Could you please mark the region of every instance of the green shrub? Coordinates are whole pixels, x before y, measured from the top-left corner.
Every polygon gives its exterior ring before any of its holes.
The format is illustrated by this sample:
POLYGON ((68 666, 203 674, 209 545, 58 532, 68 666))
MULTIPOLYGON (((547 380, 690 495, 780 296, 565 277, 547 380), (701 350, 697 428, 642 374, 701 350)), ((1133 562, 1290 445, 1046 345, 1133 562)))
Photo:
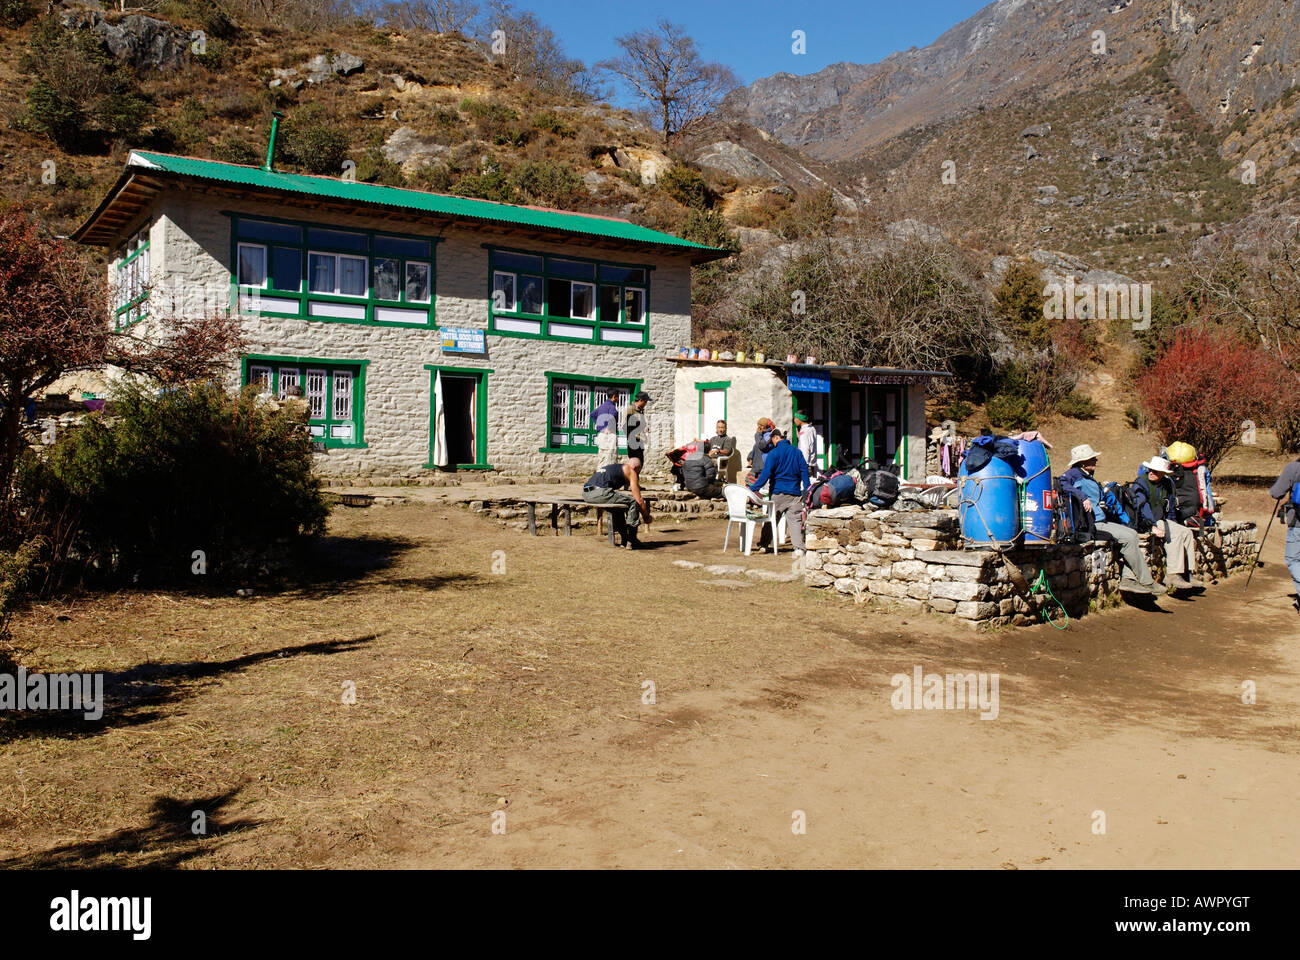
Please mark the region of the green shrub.
POLYGON ((994 428, 1019 431, 1035 426, 1036 420, 1032 402, 1026 397, 1012 394, 998 394, 988 400, 985 406, 985 413, 994 428))
POLYGON ((1147 432, 1149 425, 1149 419, 1139 406, 1131 405, 1124 409, 1124 418, 1129 427, 1140 432, 1147 432))
POLYGON ((0 25, 11 27, 20 27, 35 16, 36 6, 33 0, 0 0, 0 25))
POLYGON ((501 171, 493 171, 480 174, 464 176, 457 180, 452 190, 455 196, 470 197, 509 203, 516 202, 518 198, 513 186, 501 171))
POLYGON ((0 672, 11 673, 14 663, 4 644, 8 639, 8 623, 15 609, 26 598, 41 567, 40 559, 45 547, 44 541, 38 537, 22 541, 14 551, 0 550, 0 672))
POLYGON ((657 177, 657 186, 675 200, 687 207, 703 210, 709 209, 713 202, 713 195, 707 183, 698 171, 677 163, 657 177))
POLYGON ((1057 410, 1061 415, 1075 419, 1084 420, 1096 419, 1098 412, 1098 408, 1094 401, 1089 397, 1076 391, 1072 391, 1057 402, 1057 410))
POLYGON ((159 393, 133 387, 122 391, 114 401, 115 418, 91 417, 85 424, 64 434, 44 459, 27 458, 20 473, 20 495, 35 517, 58 517, 67 528, 60 538, 66 547, 53 561, 68 579, 194 581, 194 550, 204 551, 209 579, 245 576, 259 567, 270 548, 322 530, 328 511, 313 469, 310 436, 288 411, 259 403, 252 388, 236 398, 212 384, 190 384, 159 393))
POLYGON ((950 420, 959 423, 964 421, 970 417, 974 411, 972 405, 964 401, 957 400, 949 403, 939 408, 938 413, 942 420, 950 420))
POLYGON ((524 161, 511 172, 510 179, 513 185, 535 202, 553 207, 571 206, 582 182, 568 164, 561 161, 544 160, 540 161, 524 161))
POLYGON ((567 124, 559 117, 552 113, 540 113, 533 116, 532 123, 534 128, 548 132, 564 139, 573 138, 576 134, 576 130, 567 124))
POLYGON ((260 153, 258 148, 244 141, 233 135, 225 135, 214 147, 212 153, 214 159, 231 163, 250 165, 258 165, 264 160, 264 154, 260 153))
POLYGON ((348 137, 333 118, 327 117, 319 105, 313 104, 296 112, 284 122, 278 142, 279 156, 286 162, 298 165, 315 174, 324 175, 340 175, 351 145, 348 137))
POLYGON ((724 218, 717 211, 709 210, 691 209, 679 233, 680 237, 687 240, 735 252, 740 249, 739 241, 724 218))
POLYGON ((446 193, 452 189, 453 180, 451 172, 444 163, 426 163, 416 169, 414 173, 408 178, 410 183, 417 188, 438 193, 446 193))

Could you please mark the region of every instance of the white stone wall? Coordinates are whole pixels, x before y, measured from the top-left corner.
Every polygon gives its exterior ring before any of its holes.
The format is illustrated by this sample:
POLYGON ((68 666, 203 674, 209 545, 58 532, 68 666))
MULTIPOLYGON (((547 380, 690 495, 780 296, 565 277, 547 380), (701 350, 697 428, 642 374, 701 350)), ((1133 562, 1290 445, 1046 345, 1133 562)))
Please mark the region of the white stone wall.
MULTIPOLYGON (((488 369, 487 457, 492 466, 507 472, 567 477, 590 471, 593 455, 541 453, 547 442, 547 372, 603 378, 639 379, 656 401, 649 409, 652 453, 661 454, 673 445, 675 370, 668 358, 690 340, 690 265, 684 258, 655 252, 602 251, 579 241, 557 244, 458 227, 435 230, 380 217, 321 213, 295 206, 210 197, 175 190, 156 201, 152 253, 157 300, 189 313, 231 306, 231 241, 229 212, 441 238, 435 253, 436 320, 440 325, 486 328, 488 315, 489 256, 485 242, 535 251, 651 265, 649 318, 652 349, 571 343, 488 335, 486 356, 443 354, 437 330, 274 318, 248 318, 243 325, 249 353, 345 362, 367 359, 363 449, 334 449, 318 456, 320 470, 328 475, 396 478, 421 476, 429 459, 430 376, 425 363, 488 369)), ((653 455, 651 468, 667 462, 653 455)), ((238 369, 231 370, 231 383, 237 383, 238 369)))

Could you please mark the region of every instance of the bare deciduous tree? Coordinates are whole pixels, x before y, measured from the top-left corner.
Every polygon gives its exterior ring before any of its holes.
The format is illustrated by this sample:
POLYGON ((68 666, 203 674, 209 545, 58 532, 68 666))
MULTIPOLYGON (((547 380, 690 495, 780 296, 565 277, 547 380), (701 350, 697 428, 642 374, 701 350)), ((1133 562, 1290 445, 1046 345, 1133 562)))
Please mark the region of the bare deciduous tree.
POLYGON ((666 143, 671 143, 700 123, 739 82, 732 70, 724 64, 703 61, 694 40, 679 26, 661 18, 655 29, 643 29, 615 39, 623 54, 601 62, 596 66, 620 79, 654 108, 666 143))
POLYGON ((436 33, 446 33, 463 32, 473 23, 479 12, 479 6, 471 0, 410 0, 410 2, 385 2, 379 9, 380 18, 385 25, 399 29, 424 30, 436 33))
POLYGON ((531 12, 518 10, 505 0, 493 0, 479 23, 480 36, 493 61, 504 65, 509 72, 543 90, 567 95, 582 100, 602 99, 604 95, 601 85, 581 60, 568 58, 553 30, 546 26, 531 12))

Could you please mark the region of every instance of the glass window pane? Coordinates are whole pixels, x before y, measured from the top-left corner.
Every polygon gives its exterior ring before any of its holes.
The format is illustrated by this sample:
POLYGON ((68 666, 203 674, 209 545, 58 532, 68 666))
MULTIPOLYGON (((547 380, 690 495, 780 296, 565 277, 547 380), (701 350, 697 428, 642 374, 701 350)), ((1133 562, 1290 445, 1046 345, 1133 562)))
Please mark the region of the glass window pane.
POLYGON ((615 283, 630 283, 645 284, 645 270, 641 268, 633 268, 602 264, 600 268, 600 280, 615 283))
POLYGON ((620 318, 619 288, 615 286, 601 285, 600 290, 600 295, 598 319, 606 323, 617 322, 620 318))
POLYGON ((583 280, 595 280, 595 265, 589 262, 575 261, 549 257, 547 265, 547 272, 554 275, 583 280))
POLYGON ((355 296, 363 296, 367 293, 366 274, 366 260, 362 258, 339 256, 338 281, 340 294, 355 296))
POLYGON ((431 267, 428 263, 416 261, 410 261, 406 263, 405 278, 405 285, 406 301, 428 303, 431 298, 431 267))
POLYGON ((309 413, 310 419, 325 419, 326 371, 322 369, 312 369, 307 371, 305 392, 309 407, 309 413))
POLYGON ((374 298, 382 300, 396 301, 400 299, 400 260, 392 258, 376 258, 373 262, 373 282, 374 298))
POLYGON ((551 279, 547 281, 547 311, 550 316, 566 317, 571 316, 571 304, 570 300, 572 284, 568 281, 551 279))
POLYGON ((543 309, 543 291, 541 278, 533 276, 522 276, 520 280, 518 309, 521 313, 540 315, 543 309))
POLYGON ((645 323, 645 291, 640 288, 625 288, 625 317, 627 323, 645 323))
POLYGON ((427 259, 430 255, 430 245, 428 241, 376 235, 373 242, 373 250, 376 254, 427 259))
POLYGON ((515 289, 515 277, 512 273, 496 272, 494 276, 493 297, 493 309, 511 313, 516 310, 515 289))
POLYGON ((367 252, 367 238, 365 234, 315 228, 308 228, 308 245, 315 247, 356 252, 361 253, 367 252))
MULTIPOLYGON (((263 247, 240 244, 238 251, 238 281, 241 285, 254 286, 262 286, 266 279, 266 251, 263 247)), ((129 278, 131 283, 130 298, 134 299, 138 275, 134 260, 129 268, 129 278)))
POLYGON ((571 316, 577 318, 594 319, 595 303, 594 305, 595 289, 592 284, 574 283, 572 287, 572 305, 571 316))
POLYGON ((276 247, 272 249, 270 286, 276 290, 296 293, 301 291, 302 256, 299 250, 285 247, 276 247))
POLYGON ((302 240, 301 229, 293 225, 246 219, 241 218, 238 222, 238 236, 242 239, 259 240, 293 244, 300 244, 302 240))
POLYGON ((542 257, 502 251, 494 251, 493 256, 494 266, 506 270, 519 270, 539 273, 543 272, 542 257))
POLYGON ((314 253, 309 255, 309 288, 311 292, 327 293, 331 294, 335 292, 335 257, 331 255, 314 253))
POLYGON ((344 370, 335 370, 333 374, 333 420, 350 420, 352 416, 352 372, 344 370))

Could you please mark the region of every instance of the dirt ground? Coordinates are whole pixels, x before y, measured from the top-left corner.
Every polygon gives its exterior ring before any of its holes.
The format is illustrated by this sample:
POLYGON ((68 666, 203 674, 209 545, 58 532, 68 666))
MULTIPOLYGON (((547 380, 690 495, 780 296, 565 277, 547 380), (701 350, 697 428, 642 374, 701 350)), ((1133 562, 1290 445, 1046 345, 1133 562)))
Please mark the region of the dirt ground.
MULTIPOLYGON (((1283 867, 1300 857, 1293 798, 1300 792, 1296 718, 1300 700, 1300 628, 1275 526, 1248 593, 1240 576, 1196 596, 1092 614, 1058 632, 1048 626, 977 634, 941 618, 880 610, 789 583, 754 582, 673 566, 676 558, 723 562, 721 521, 666 521, 647 534, 651 550, 621 551, 592 535, 529 537, 453 506, 410 505, 338 510, 299 587, 251 597, 134 591, 39 606, 19 618, 14 631, 28 669, 108 671, 109 708, 103 721, 53 724, 22 714, 0 724, 0 865, 247 867, 1283 867), (968 710, 893 710, 891 678, 920 666, 927 672, 973 671, 1000 675, 997 719, 968 710), (1254 683, 1257 702, 1242 704, 1243 682, 1254 683), (195 810, 206 816, 207 834, 194 833, 195 810)), ((1264 518, 1264 494, 1233 489, 1234 514, 1264 518)), ((790 559, 753 556, 744 565, 784 571, 790 559)))

